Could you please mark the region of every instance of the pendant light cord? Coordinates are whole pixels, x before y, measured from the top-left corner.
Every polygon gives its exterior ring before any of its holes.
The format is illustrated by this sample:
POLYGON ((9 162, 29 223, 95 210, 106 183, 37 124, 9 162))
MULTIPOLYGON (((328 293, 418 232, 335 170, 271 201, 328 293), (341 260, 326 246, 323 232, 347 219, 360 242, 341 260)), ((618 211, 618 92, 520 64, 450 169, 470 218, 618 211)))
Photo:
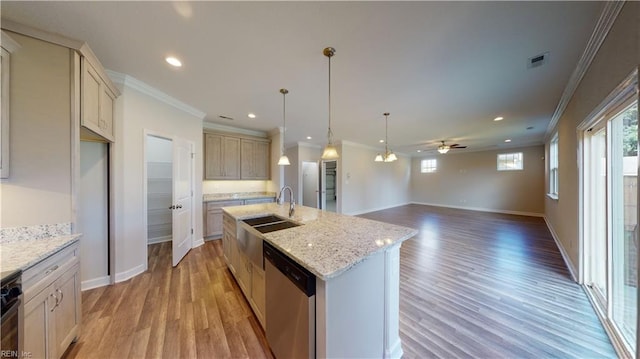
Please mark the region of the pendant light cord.
POLYGON ((329 96, 328 101, 329 117, 328 115, 329 120, 328 133, 328 144, 332 145, 332 138, 333 136, 331 128, 331 56, 328 56, 329 60, 328 67, 328 92, 329 96))
POLYGON ((285 146, 286 130, 286 111, 285 113, 286 105, 286 93, 283 93, 283 130, 282 149, 282 154, 284 155, 285 146))

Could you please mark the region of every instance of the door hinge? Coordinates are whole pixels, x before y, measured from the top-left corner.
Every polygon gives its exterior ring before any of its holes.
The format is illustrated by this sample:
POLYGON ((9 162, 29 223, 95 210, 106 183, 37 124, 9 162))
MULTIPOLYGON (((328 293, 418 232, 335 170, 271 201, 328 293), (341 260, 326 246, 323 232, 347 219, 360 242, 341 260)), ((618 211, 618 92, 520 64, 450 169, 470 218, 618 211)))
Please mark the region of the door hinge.
POLYGON ((196 153, 191 153, 191 158, 193 159, 195 154, 196 153))
POLYGON ((194 234, 194 231, 192 227, 191 232, 191 234, 194 234))

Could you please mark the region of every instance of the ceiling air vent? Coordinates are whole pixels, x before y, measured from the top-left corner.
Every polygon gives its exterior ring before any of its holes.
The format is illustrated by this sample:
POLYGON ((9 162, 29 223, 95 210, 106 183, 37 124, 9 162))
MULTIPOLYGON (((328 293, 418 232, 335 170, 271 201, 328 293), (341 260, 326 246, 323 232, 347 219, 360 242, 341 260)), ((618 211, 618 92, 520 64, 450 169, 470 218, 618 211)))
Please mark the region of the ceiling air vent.
POLYGON ((539 67, 547 63, 549 55, 549 52, 544 52, 546 53, 539 54, 529 58, 527 63, 527 67, 530 68, 534 68, 539 67))
POLYGON ((234 120, 234 118, 228 116, 220 115, 218 117, 222 119, 229 120, 234 120))

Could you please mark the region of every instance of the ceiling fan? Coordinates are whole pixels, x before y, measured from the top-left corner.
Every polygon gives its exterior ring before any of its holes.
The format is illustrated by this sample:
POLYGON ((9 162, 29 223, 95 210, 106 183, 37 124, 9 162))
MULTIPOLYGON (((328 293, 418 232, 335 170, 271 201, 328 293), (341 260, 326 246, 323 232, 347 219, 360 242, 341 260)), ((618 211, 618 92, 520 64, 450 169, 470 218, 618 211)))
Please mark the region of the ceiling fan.
POLYGON ((448 153, 447 152, 451 149, 463 149, 468 147, 466 146, 462 146, 458 144, 454 144, 450 145, 445 144, 445 141, 441 141, 442 144, 438 146, 437 151, 442 154, 448 153))

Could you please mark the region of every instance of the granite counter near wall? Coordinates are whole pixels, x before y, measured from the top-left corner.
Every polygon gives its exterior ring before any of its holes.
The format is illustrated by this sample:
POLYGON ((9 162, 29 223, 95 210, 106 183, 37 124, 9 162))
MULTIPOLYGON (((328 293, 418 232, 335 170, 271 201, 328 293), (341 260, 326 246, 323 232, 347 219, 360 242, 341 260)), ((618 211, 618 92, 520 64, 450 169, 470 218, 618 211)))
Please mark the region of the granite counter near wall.
POLYGON ((54 254, 78 241, 82 234, 71 234, 71 223, 61 223, 57 224, 41 225, 25 227, 0 228, 0 268, 2 272, 16 270, 20 269, 25 270, 36 264, 42 260, 54 254))
POLYGON ((241 199, 248 199, 271 198, 276 198, 276 193, 272 192, 239 192, 237 193, 212 193, 203 195, 203 202, 218 201, 232 200, 241 199))

